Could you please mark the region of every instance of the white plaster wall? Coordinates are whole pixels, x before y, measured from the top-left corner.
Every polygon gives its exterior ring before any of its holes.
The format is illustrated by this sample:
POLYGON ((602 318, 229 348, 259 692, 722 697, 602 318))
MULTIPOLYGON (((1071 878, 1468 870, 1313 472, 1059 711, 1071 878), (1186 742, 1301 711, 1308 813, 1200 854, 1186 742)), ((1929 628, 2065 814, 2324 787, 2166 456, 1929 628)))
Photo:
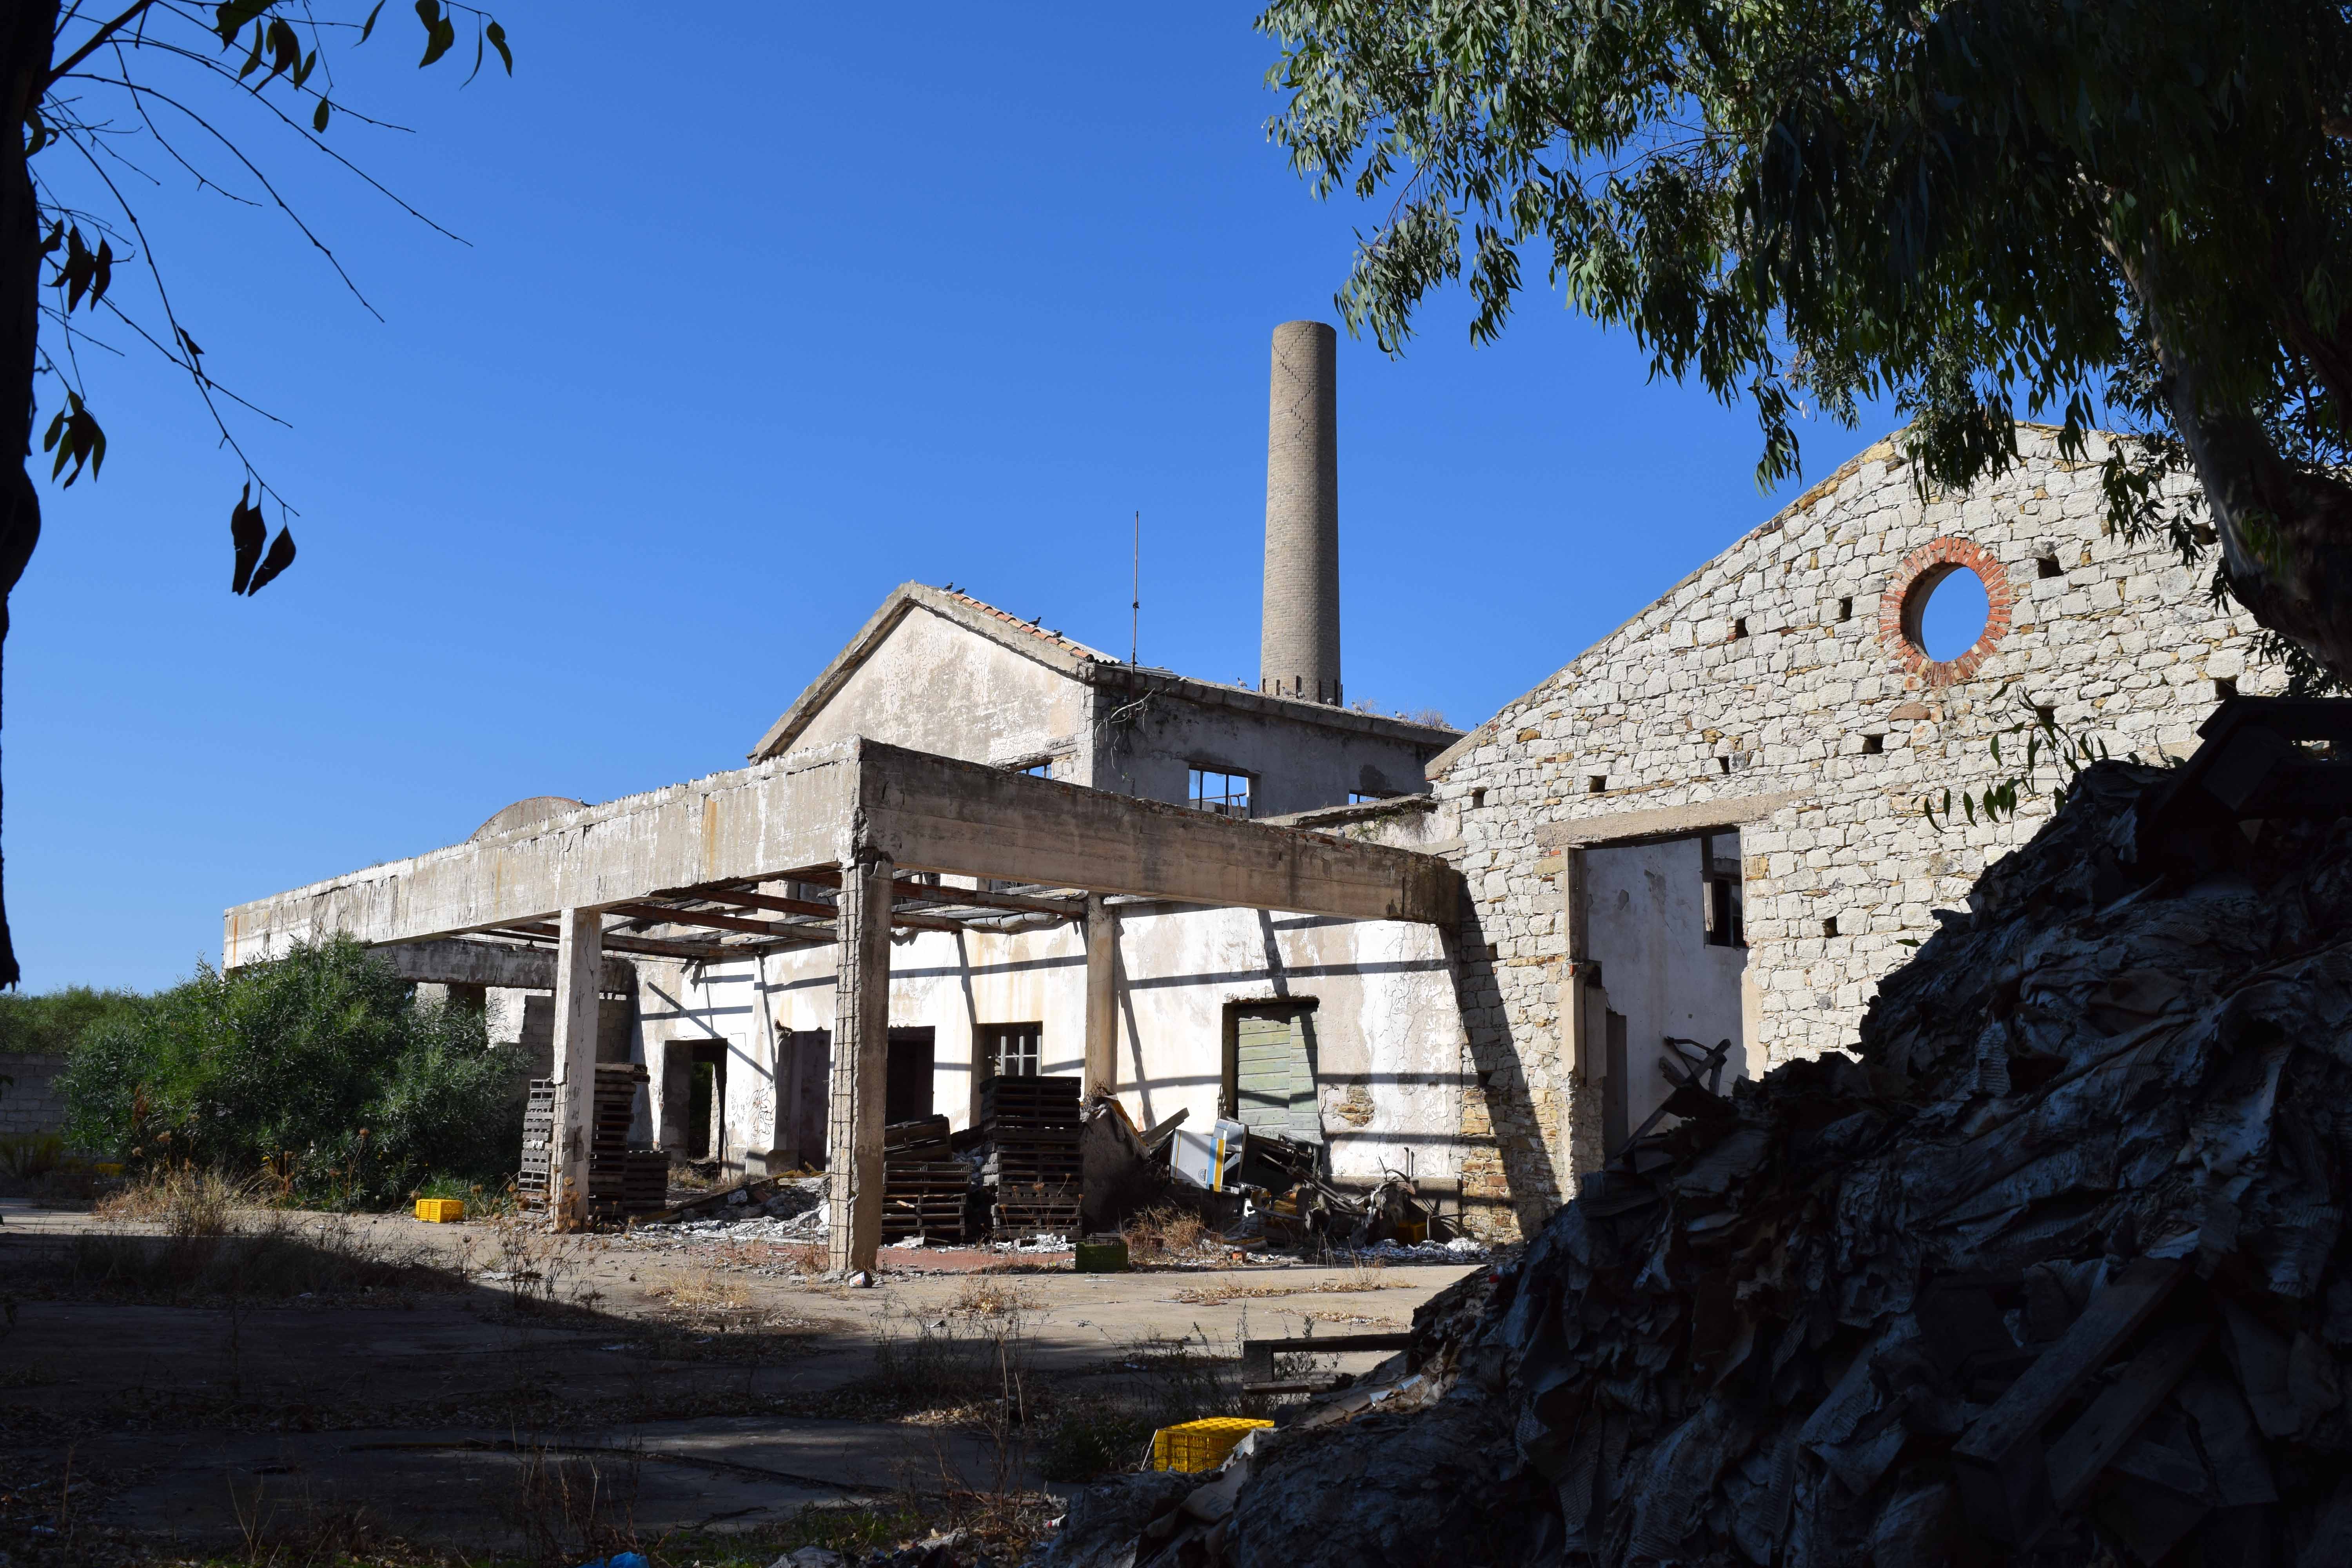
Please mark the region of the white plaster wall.
MULTIPOLYGON (((1374 1180, 1384 1165, 1445 1179, 1457 1173, 1465 1044, 1445 952, 1433 929, 1392 922, 1351 922, 1244 910, 1167 910, 1156 905, 1121 918, 1118 1055, 1120 1099, 1138 1121, 1150 1125, 1186 1108, 1196 1125, 1218 1114, 1226 1004, 1289 995, 1318 1000, 1318 1086, 1335 1175, 1374 1180)), ((890 1025, 934 1029, 934 1108, 960 1130, 971 1120, 973 1041, 982 1024, 1043 1022, 1043 1072, 1075 1075, 1083 1070, 1085 954, 1082 932, 1067 926, 1024 933, 918 933, 893 945, 890 1025)), ((645 1040, 721 1038, 732 1040, 727 1089, 730 1162, 766 1152, 776 1110, 772 1083, 775 1031, 833 1027, 834 952, 814 948, 747 963, 640 972, 645 1040)))
POLYGON ((1054 774, 1083 784, 1091 752, 1083 742, 1087 731, 1089 689, 1063 673, 918 606, 905 616, 792 742, 797 752, 860 735, 938 754, 984 763, 1005 763, 1050 750, 1067 752, 1075 772, 1054 774))
POLYGON ((1668 1035, 1710 1046, 1727 1037, 1734 1042, 1723 1082, 1746 1072, 1740 979, 1748 956, 1745 949, 1706 944, 1704 922, 1704 868, 1698 838, 1664 843, 1587 851, 1585 871, 1590 956, 1600 962, 1608 1008, 1627 1018, 1627 1132, 1636 1129, 1672 1092, 1673 1085, 1656 1067, 1668 1035))
MULTIPOLYGON (((1106 725, 1093 769, 1097 786, 1146 798, 1181 802, 1189 799, 1190 770, 1197 766, 1246 773, 1253 778, 1252 815, 1262 817, 1347 804, 1351 792, 1378 796, 1421 793, 1427 787, 1423 766, 1444 742, 1416 742, 1350 728, 1326 727, 1303 719, 1183 700, 1168 693, 1153 693, 1130 724, 1106 725)), ((1105 714, 1116 711, 1128 699, 1108 689, 1098 699, 1105 714)))

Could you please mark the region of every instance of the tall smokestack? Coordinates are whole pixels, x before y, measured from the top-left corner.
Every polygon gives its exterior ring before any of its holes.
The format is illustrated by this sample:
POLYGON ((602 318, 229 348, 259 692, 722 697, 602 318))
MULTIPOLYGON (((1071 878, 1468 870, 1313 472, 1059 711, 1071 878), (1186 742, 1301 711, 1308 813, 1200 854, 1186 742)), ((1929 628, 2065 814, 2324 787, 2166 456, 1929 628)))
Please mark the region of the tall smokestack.
POLYGON ((1337 502, 1335 330, 1320 322, 1297 320, 1275 328, 1272 348, 1260 689, 1337 705, 1341 702, 1337 502))

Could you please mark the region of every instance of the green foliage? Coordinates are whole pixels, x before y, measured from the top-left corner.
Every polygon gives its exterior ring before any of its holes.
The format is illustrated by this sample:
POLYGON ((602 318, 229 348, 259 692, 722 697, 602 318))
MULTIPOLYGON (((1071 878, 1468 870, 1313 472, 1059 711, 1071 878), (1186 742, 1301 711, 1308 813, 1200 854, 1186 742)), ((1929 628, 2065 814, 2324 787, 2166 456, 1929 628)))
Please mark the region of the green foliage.
POLYGON ((340 1206, 394 1205, 434 1174, 502 1184, 518 1157, 524 1065, 517 1050, 488 1044, 480 1014, 466 1007, 415 1005, 405 982, 352 942, 337 941, 224 975, 205 965, 193 979, 156 996, 130 1018, 88 1032, 58 1080, 69 1104, 68 1136, 78 1147, 111 1151, 137 1163, 181 1162, 242 1173, 268 1173, 288 1196, 340 1206))
POLYGON ((2062 451, 2103 465, 2111 523, 2168 531, 2192 559, 2219 542, 2229 587, 2263 620, 2342 668, 2349 641, 2329 550, 2352 508, 2341 468, 2352 449, 2352 12, 2339 0, 2242 5, 2227 0, 1994 0, 1914 8, 1842 0, 1794 6, 1629 0, 1275 0, 1257 23, 1282 48, 1268 80, 1288 98, 1269 132, 1317 191, 1384 201, 1338 300, 1347 321, 1395 352, 1431 290, 1466 279, 1476 341, 1499 332, 1534 266, 1580 311, 1633 332, 1658 373, 1756 404, 1764 441, 1759 479, 1777 482, 1798 470, 1797 420, 1808 405, 1850 426, 1863 397, 1894 397, 1923 489, 1960 489, 2016 460, 2015 413, 2062 413, 2062 451), (2091 421, 2123 416, 2151 439, 2110 450, 2092 441, 2091 421), (2221 536, 2174 505, 2194 471, 2221 536))
MULTIPOLYGON (((2048 793, 2053 811, 2063 806, 2073 780, 2094 763, 2111 759, 2108 745, 2088 729, 2071 736, 2059 728, 2053 710, 2039 709, 2021 694, 2018 699, 2025 716, 1990 737, 1990 752, 1995 766, 2013 766, 2017 771, 1975 793, 1942 790, 1940 801, 1933 794, 1920 797, 1922 816, 1939 833, 1951 826, 1957 809, 1972 826, 1980 819, 1990 825, 2018 816, 2025 800, 2048 793), (2041 782, 2043 768, 2049 768, 2056 780, 2045 790, 2041 782), (2002 738, 2011 741, 2005 758, 2002 738)), ((2010 682, 1996 694, 1995 702, 2013 688, 2010 682)), ((2135 751, 2126 760, 2137 763, 2142 760, 2135 751)))
POLYGON ((11 1055, 55 1055, 68 1052, 83 1037, 100 1026, 129 1021, 144 1005, 144 998, 132 993, 77 986, 37 996, 0 992, 0 1058, 11 1055))

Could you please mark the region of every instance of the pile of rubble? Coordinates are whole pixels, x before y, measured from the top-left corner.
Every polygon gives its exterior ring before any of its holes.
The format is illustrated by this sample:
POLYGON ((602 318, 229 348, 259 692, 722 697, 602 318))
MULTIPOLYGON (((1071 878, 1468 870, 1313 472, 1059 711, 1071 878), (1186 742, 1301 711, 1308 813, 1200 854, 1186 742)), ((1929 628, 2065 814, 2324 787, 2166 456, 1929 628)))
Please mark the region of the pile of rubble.
POLYGON ((1382 1562, 1825 1564, 2352 1563, 2352 1258, 2342 1232, 2352 1178, 2352 819, 2328 802, 2347 793, 2289 733, 2249 775, 2207 757, 2176 773, 2109 763, 2086 772, 2038 837, 1987 872, 1971 901, 1880 988, 1858 1054, 1792 1063, 1720 1098, 1693 1083, 1675 1091, 1676 1124, 1590 1178, 1515 1264, 1481 1272, 1423 1309, 1413 1350, 1382 1370, 1390 1398, 1356 1388, 1292 1416, 1211 1488, 1149 1500, 1155 1523, 1068 1532, 1050 1561, 1260 1564, 1382 1562))

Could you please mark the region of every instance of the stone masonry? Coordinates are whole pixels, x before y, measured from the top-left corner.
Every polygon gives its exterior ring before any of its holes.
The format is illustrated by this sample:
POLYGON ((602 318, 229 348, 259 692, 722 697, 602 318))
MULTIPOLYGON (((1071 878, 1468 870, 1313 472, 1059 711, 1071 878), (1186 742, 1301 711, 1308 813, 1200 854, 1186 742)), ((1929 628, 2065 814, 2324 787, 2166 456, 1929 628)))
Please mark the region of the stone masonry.
MULTIPOLYGON (((1563 896, 1556 843, 1568 824, 1581 842, 1606 842, 1607 817, 1754 796, 1780 802, 1742 826, 1749 1062, 1754 1069, 1851 1045, 1878 981, 1935 929, 1937 910, 1961 908, 1983 867, 2031 837, 2053 807, 2048 794, 2028 795, 2015 818, 1931 825, 1920 808, 2014 775, 2024 736, 2010 736, 1997 764, 1991 742, 2045 708, 2068 734, 2091 733, 2115 755, 2181 756, 2221 695, 2278 690, 2279 671, 2248 665, 2253 620, 2158 542, 2133 544, 2105 532, 2095 465, 2062 462, 2052 428, 2023 427, 2021 466, 1968 495, 1923 501, 1895 444, 1874 445, 1433 762, 1439 801, 1459 818, 1467 906, 1457 955, 1471 1075, 1464 1131, 1465 1190, 1507 1202, 1523 1225, 1548 1214, 1601 1159, 1599 1094, 1580 1091, 1562 1051, 1563 896), (1975 647, 1938 664, 1917 645, 1919 607, 1939 579, 1958 570, 1985 577, 1992 616, 1975 647)), ((2045 763, 2041 786, 2063 783, 2045 763)))
POLYGON ((58 1132, 63 1127, 67 1111, 65 1098, 53 1082, 68 1064, 63 1054, 0 1054, 0 1077, 14 1079, 13 1084, 0 1086, 0 1137, 37 1136, 58 1132))

